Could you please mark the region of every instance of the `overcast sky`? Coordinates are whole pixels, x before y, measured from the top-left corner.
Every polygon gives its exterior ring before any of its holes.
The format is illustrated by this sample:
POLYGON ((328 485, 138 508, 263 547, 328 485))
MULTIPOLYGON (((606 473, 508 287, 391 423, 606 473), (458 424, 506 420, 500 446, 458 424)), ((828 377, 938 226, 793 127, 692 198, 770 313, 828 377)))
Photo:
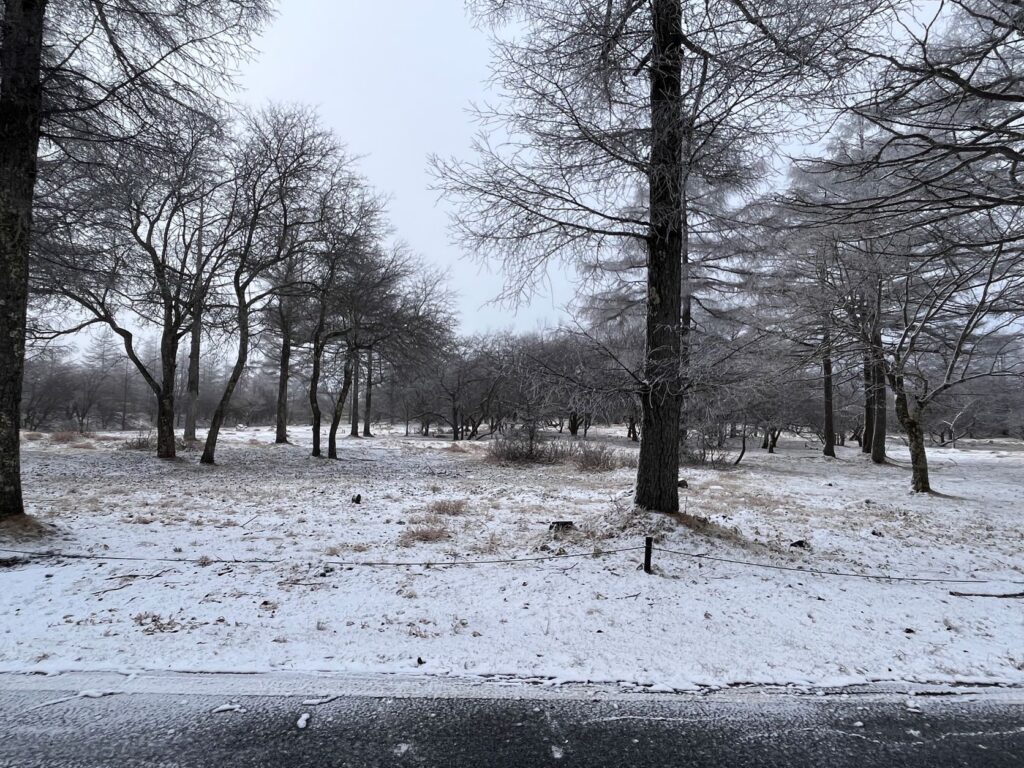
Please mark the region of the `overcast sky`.
POLYGON ((489 56, 486 35, 474 27, 460 0, 332 0, 286 0, 279 5, 279 15, 257 43, 260 53, 257 60, 243 69, 244 100, 255 104, 270 101, 306 103, 317 107, 323 119, 354 154, 363 156, 360 167, 374 186, 392 198, 388 210, 397 235, 430 262, 450 268, 464 332, 511 329, 532 330, 542 324, 555 325, 573 290, 565 278, 556 279, 553 291, 516 310, 488 304, 501 290, 502 278, 499 267, 484 268, 449 242, 447 207, 428 189, 427 156, 431 153, 466 157, 475 128, 465 110, 471 101, 485 98, 489 56))

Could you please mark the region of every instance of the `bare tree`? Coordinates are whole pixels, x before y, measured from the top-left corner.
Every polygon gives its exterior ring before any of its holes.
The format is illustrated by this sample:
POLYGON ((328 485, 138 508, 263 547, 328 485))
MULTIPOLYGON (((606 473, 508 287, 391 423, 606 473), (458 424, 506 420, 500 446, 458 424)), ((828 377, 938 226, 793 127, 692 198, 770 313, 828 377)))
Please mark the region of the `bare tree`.
POLYGON ((24 362, 30 242, 40 142, 45 134, 47 147, 59 147, 79 137, 129 135, 171 99, 181 106, 223 74, 226 59, 236 56, 269 12, 264 0, 183 0, 169 14, 160 0, 98 2, 80 0, 9 0, 4 3, 0 42, 0 300, 4 307, 0 322, 0 516, 23 514, 19 448, 21 380, 24 362))

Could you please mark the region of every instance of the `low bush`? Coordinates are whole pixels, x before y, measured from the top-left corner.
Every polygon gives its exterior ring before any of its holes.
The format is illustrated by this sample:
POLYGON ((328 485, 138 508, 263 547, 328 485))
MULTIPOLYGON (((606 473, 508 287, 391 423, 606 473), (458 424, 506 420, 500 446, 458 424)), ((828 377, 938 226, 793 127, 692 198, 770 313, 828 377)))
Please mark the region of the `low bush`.
POLYGON ((607 471, 625 467, 636 467, 637 457, 632 453, 623 452, 602 444, 575 441, 531 439, 521 432, 511 432, 491 442, 489 455, 492 460, 502 463, 517 464, 562 464, 572 462, 580 471, 607 471))
POLYGON ((79 433, 72 431, 59 431, 51 434, 51 441, 60 444, 69 444, 77 441, 82 437, 79 433))

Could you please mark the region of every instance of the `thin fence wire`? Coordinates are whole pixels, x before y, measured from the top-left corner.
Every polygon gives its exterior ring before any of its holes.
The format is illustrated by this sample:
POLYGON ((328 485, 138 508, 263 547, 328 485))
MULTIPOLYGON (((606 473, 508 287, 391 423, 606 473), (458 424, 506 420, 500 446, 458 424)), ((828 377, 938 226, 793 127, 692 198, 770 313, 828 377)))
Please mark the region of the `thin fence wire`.
MULTIPOLYGON (((990 583, 1020 584, 1024 582, 1004 579, 939 576, 900 576, 878 573, 860 573, 845 571, 832 571, 799 566, 790 566, 750 561, 658 547, 653 547, 652 551, 701 561, 712 561, 754 568, 840 578, 853 578, 893 582, 916 583, 982 584, 990 583)), ((510 558, 478 559, 462 559, 458 556, 426 561, 383 561, 361 560, 351 561, 324 559, 315 562, 338 567, 430 567, 434 568, 502 564, 528 563, 577 558, 596 558, 623 553, 644 551, 644 545, 616 549, 510 558)), ((63 559, 117 562, 145 562, 208 565, 262 565, 292 562, 288 559, 229 559, 146 557, 40 551, 0 548, 0 552, 22 556, 31 559, 63 559)))

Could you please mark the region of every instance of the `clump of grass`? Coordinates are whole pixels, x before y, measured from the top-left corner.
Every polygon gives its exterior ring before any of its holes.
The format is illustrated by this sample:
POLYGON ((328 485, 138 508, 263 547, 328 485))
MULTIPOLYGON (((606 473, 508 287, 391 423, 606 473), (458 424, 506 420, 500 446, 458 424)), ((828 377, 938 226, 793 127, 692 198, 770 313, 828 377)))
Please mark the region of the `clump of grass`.
POLYGON ((39 432, 26 432, 21 434, 23 438, 28 441, 37 441, 43 439, 44 435, 39 432))
POLYGON ((87 442, 80 442, 72 443, 71 446, 72 448, 81 449, 94 450, 96 447, 94 443, 86 441, 87 442))
POLYGON ((464 445, 459 442, 451 442, 448 446, 446 450, 453 453, 467 453, 470 451, 464 445))
POLYGON ((397 539, 397 545, 406 548, 413 546, 417 543, 429 543, 448 539, 450 535, 447 526, 442 523, 426 523, 407 527, 397 539))
POLYGON ((79 433, 72 431, 59 431, 51 434, 51 441, 60 444, 67 444, 75 442, 79 440, 81 436, 79 433))
POLYGON ((468 508, 468 504, 466 500, 462 499, 447 499, 435 501, 428 505, 427 512, 435 515, 456 516, 464 514, 468 508))

